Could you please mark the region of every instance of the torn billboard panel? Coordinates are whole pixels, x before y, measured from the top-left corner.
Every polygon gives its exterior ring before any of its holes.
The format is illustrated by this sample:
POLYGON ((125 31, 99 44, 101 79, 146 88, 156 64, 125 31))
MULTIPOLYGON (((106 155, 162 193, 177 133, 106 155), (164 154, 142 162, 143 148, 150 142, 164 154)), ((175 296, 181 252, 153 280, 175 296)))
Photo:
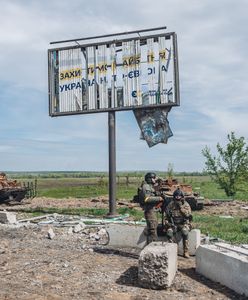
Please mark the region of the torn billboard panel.
POLYGON ((141 109, 133 110, 136 119, 139 126, 141 130, 141 139, 145 139, 149 147, 151 147, 159 143, 164 143, 166 144, 168 140, 173 134, 169 125, 167 118, 168 113, 171 108, 155 108, 153 109, 141 109))
POLYGON ((141 107, 148 107, 152 106, 169 107, 180 105, 179 93, 177 48, 176 33, 166 33, 158 35, 154 35, 143 37, 132 37, 125 39, 73 46, 48 49, 49 101, 50 116, 69 115, 81 113, 101 112, 115 110, 129 110, 141 107))

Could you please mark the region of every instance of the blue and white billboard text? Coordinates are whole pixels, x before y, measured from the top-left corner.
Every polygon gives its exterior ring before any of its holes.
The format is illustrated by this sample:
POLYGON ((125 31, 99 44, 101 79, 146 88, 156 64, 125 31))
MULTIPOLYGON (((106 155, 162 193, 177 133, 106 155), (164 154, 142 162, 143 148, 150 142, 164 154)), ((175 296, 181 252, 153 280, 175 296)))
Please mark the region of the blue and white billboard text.
POLYGON ((162 33, 143 37, 141 36, 127 39, 110 41, 88 44, 48 49, 49 92, 49 112, 51 116, 68 115, 82 113, 89 113, 116 110, 126 110, 147 107, 157 107, 174 106, 179 105, 178 60, 176 33, 162 33))

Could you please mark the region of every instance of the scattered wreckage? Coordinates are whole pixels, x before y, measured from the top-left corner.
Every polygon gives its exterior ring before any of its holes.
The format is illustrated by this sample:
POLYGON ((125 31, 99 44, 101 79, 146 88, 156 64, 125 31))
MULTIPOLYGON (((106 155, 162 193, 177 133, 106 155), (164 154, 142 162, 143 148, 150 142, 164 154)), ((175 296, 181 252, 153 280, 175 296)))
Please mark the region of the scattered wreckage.
POLYGON ((22 184, 16 180, 12 180, 8 179, 5 173, 1 171, 0 176, 0 203, 4 202, 5 203, 12 203, 21 202, 23 199, 32 198, 36 196, 37 185, 37 181, 33 182, 27 182, 22 184))

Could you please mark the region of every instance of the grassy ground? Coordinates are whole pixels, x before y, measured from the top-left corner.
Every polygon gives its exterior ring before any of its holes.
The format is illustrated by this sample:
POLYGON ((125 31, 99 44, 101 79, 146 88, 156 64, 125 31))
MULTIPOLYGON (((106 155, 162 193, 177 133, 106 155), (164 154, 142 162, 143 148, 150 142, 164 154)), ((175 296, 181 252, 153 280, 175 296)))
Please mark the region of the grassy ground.
MULTIPOLYGON (((38 196, 50 197, 59 198, 65 198, 70 197, 81 198, 94 197, 108 194, 108 187, 106 179, 102 182, 97 179, 66 178, 60 179, 38 179, 38 196)), ((208 199, 228 199, 223 190, 218 187, 218 185, 213 182, 207 177, 191 177, 189 178, 182 177, 181 182, 192 185, 194 190, 200 192, 201 195, 208 199)), ((118 185, 117 183, 117 199, 127 199, 131 200, 141 182, 141 178, 133 178, 129 184, 127 185, 123 179, 118 185)), ((244 200, 248 199, 247 192, 237 192, 235 199, 240 200, 244 200)))
POLYGON ((243 243, 248 244, 248 219, 242 219, 235 217, 231 219, 225 219, 218 216, 207 216, 197 215, 195 212, 194 217, 194 227, 200 229, 202 233, 206 234, 208 233, 211 237, 215 237, 234 243, 243 243))

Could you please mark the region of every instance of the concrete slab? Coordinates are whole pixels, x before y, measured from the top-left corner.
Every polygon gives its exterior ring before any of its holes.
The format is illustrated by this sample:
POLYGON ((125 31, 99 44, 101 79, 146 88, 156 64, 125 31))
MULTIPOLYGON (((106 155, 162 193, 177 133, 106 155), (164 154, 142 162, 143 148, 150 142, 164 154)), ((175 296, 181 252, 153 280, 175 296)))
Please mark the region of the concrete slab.
POLYGON ((215 242, 215 245, 223 249, 229 250, 235 252, 236 252, 240 254, 246 255, 248 258, 248 249, 244 249, 246 248, 241 246, 241 247, 221 242, 217 242, 216 244, 215 242))
POLYGON ((0 223, 7 224, 14 224, 18 221, 16 221, 16 217, 15 213, 5 211, 1 211, 0 214, 0 223))
POLYGON ((138 279, 140 286, 150 289, 164 289, 171 286, 173 282, 177 269, 177 244, 174 243, 156 242, 151 243, 142 250, 140 254, 138 266, 138 279))
POLYGON ((108 246, 121 247, 131 247, 143 249, 146 246, 147 242, 147 238, 145 234, 145 230, 146 226, 122 224, 107 224, 106 227, 107 233, 108 231, 109 239, 108 246))
MULTIPOLYGON (((109 237, 109 241, 108 246, 125 247, 130 247, 142 249, 147 245, 147 238, 145 234, 146 230, 146 226, 142 225, 138 225, 116 224, 107 224, 106 227, 109 237)), ((200 229, 192 229, 189 234, 189 251, 190 255, 195 255, 196 250, 200 244, 200 229)), ((183 246, 182 241, 179 244, 179 254, 182 255, 183 253, 183 246)), ((158 238, 158 241, 167 242, 168 238, 164 236, 158 238)))
POLYGON ((242 243, 241 248, 248 249, 248 244, 243 244, 242 243))
MULTIPOLYGON (((201 238, 201 234, 199 229, 194 229, 189 232, 189 254, 192 256, 194 256, 196 252, 196 249, 200 246, 201 238)), ((179 255, 183 255, 183 244, 181 234, 177 233, 176 240, 179 240, 178 247, 178 251, 179 255)), ((159 237, 158 240, 161 241, 166 241, 169 239, 166 237, 159 237)))
POLYGON ((215 244, 211 245, 203 245, 199 246, 196 252, 196 271, 206 277, 216 282, 218 282, 226 286, 240 294, 248 295, 248 256, 243 253, 243 248, 235 246, 235 251, 231 250, 232 246, 224 243, 221 247, 215 244))
MULTIPOLYGON (((198 247, 200 246, 201 240, 201 233, 199 229, 194 229, 189 232, 189 254, 192 256, 194 256, 198 247)), ((181 255, 183 255, 183 244, 182 239, 179 243, 178 248, 178 253, 181 255)))

